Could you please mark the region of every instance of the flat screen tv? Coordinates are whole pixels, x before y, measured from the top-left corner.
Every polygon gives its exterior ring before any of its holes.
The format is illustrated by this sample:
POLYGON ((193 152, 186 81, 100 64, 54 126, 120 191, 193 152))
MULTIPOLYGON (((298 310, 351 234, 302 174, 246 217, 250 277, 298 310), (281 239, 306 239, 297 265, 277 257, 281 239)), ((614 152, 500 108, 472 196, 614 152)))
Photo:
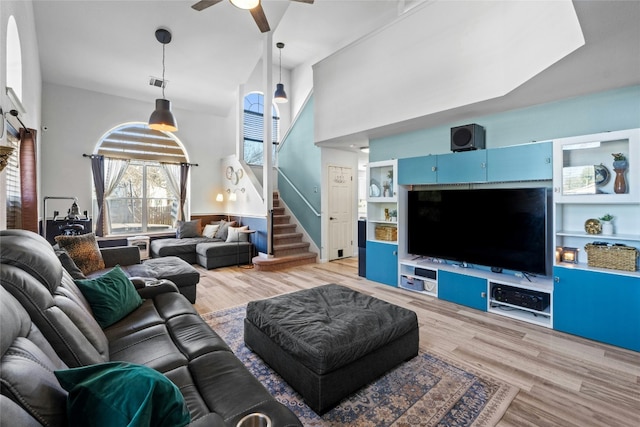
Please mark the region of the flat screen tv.
POLYGON ((524 188, 502 189, 450 189, 410 191, 408 195, 408 245, 407 250, 409 254, 535 274, 548 275, 549 236, 547 231, 548 193, 547 188, 524 188))

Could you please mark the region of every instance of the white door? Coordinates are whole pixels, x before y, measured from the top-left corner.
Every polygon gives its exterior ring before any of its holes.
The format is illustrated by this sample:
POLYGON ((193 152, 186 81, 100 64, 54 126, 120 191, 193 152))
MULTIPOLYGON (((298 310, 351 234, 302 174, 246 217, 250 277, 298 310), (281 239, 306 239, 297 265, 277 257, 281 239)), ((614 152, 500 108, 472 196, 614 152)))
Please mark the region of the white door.
POLYGON ((353 182, 352 169, 347 167, 329 166, 329 192, 328 196, 329 224, 329 252, 328 259, 331 260, 352 256, 354 248, 353 236, 354 232, 353 223, 354 219, 352 214, 353 196, 352 188, 353 182))

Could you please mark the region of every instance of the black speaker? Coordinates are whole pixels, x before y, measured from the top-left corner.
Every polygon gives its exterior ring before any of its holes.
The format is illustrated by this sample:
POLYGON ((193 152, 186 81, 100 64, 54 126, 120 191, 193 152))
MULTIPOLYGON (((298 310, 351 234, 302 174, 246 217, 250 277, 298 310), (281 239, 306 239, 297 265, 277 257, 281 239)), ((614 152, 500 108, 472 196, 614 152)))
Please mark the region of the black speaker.
POLYGON ((451 150, 455 152, 479 149, 485 149, 485 130, 481 125, 474 124, 467 125, 451 128, 451 150))

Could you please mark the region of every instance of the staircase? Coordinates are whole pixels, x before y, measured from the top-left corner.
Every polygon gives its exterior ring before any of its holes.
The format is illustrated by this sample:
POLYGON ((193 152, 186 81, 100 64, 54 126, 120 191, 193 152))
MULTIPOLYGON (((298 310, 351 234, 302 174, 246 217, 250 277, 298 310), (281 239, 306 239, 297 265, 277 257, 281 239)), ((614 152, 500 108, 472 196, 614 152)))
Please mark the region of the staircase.
POLYGON ((258 256, 253 258, 254 267, 258 270, 265 271, 271 271, 283 268, 308 264, 315 263, 317 254, 309 251, 310 243, 302 241, 302 233, 296 232, 297 224, 290 224, 290 215, 286 215, 284 207, 281 207, 278 193, 274 192, 273 199, 273 247, 274 257, 268 258, 258 256))

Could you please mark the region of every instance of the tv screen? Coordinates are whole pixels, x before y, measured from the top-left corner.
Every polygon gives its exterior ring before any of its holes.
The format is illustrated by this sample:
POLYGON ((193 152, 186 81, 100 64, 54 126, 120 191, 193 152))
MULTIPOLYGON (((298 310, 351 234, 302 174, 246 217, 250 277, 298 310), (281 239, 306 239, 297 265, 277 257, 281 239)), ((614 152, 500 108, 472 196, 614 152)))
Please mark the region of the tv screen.
POLYGON ((408 195, 408 250, 410 254, 536 274, 547 275, 547 255, 548 251, 547 216, 548 197, 546 188, 518 188, 514 189, 451 189, 410 191, 408 195))

